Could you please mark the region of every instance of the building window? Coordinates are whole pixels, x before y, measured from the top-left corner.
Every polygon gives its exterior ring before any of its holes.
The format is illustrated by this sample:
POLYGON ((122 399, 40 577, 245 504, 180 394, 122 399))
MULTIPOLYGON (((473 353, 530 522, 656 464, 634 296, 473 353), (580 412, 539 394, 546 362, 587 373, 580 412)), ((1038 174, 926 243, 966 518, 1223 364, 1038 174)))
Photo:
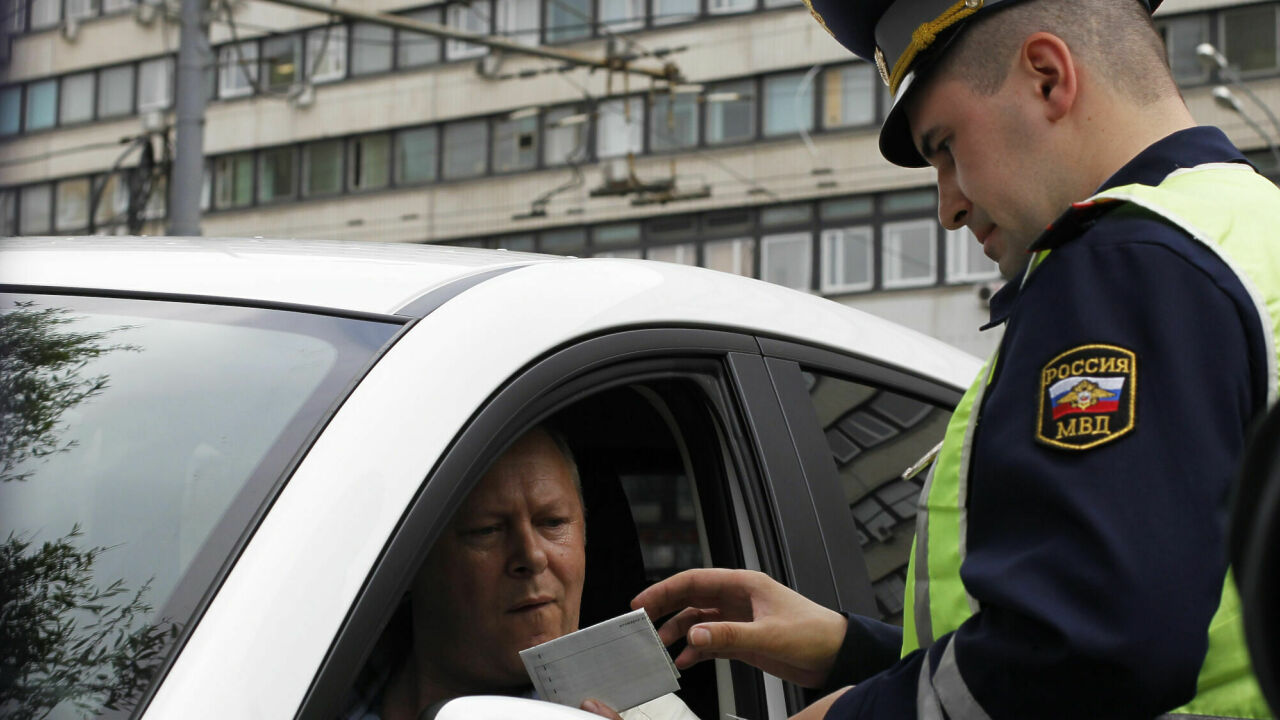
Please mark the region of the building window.
POLYGON ((1243 73, 1274 71, 1277 67, 1277 5, 1268 3, 1234 8, 1222 11, 1221 22, 1222 50, 1229 62, 1243 73))
POLYGON ((756 4, 755 0, 708 0, 708 12, 712 14, 725 14, 749 11, 755 9, 756 4))
POLYGON ((94 95, 95 81, 94 73, 89 72, 62 77, 59 92, 59 123, 64 125, 87 121, 93 118, 95 99, 94 95))
POLYGON ((869 290, 873 287, 874 237, 871 226, 832 228, 821 231, 821 279, 820 288, 823 293, 853 292, 869 290))
POLYGON ((515 42, 532 46, 538 45, 540 40, 540 14, 541 10, 539 0, 496 0, 495 32, 515 42))
POLYGON ((300 67, 302 62, 301 41, 297 34, 265 38, 262 43, 262 70, 267 89, 273 92, 287 92, 301 79, 300 67))
POLYGON ((700 0, 652 0, 653 14, 653 21, 654 25, 668 24, 686 21, 696 18, 700 10, 700 0))
POLYGON ((219 97, 228 98, 244 96, 252 93, 257 80, 258 64, 258 45, 252 41, 246 41, 236 44, 222 46, 219 51, 219 97))
POLYGON ((515 119, 506 118, 495 121, 493 131, 493 163, 495 172, 507 172, 532 169, 536 166, 538 154, 537 141, 538 118, 536 114, 515 119))
POLYGON ((810 232, 795 232, 763 236, 761 240, 761 279, 790 288, 808 291, 812 286, 812 240, 810 232))
POLYGON ((739 142, 755 137, 756 108, 754 79, 715 85, 709 87, 704 99, 706 110, 706 142, 711 145, 739 142))
POLYGON ((151 188, 142 213, 143 217, 149 220, 161 219, 167 216, 167 182, 164 176, 153 177, 151 188))
MULTIPOLYGON (((446 23, 448 27, 465 32, 486 35, 490 33, 490 9, 491 5, 489 0, 473 0, 470 5, 462 4, 451 4, 446 9, 446 23)), ((451 60, 477 57, 486 54, 487 50, 484 46, 457 40, 449 39, 446 43, 447 58, 451 60)))
POLYGON ((22 97, 23 89, 21 85, 17 85, 0 89, 0 136, 16 135, 21 131, 22 109, 22 97))
POLYGON ((528 252, 535 252, 535 237, 531 234, 522 234, 498 238, 495 242, 494 247, 511 251, 528 252))
POLYGON ((982 246, 968 227, 957 230, 947 230, 945 235, 946 243, 946 278, 948 282, 968 282, 994 279, 999 277, 998 265, 985 256, 982 246))
POLYGON ((396 133, 395 170, 397 184, 408 184, 434 181, 436 177, 438 152, 437 143, 437 130, 434 126, 401 131, 396 133))
POLYGON ((610 250, 600 251, 593 253, 592 257, 603 258, 643 259, 642 250, 639 248, 630 248, 628 249, 610 250))
POLYGON ((55 230, 61 232, 84 231, 88 225, 89 211, 88 207, 89 201, 90 182, 88 178, 71 179, 57 183, 55 230))
MULTIPOLYGON (((10 16, 6 19, 0 19, 12 34, 22 33, 26 30, 27 8, 27 0, 11 0, 9 7, 10 16)), ((10 231, 9 235, 16 234, 10 231)))
POLYGON ((476 177, 484 174, 486 170, 486 152, 488 144, 488 123, 484 120, 475 120, 445 125, 443 141, 443 175, 445 179, 456 179, 476 177))
POLYGON ((127 10, 133 8, 136 4, 136 0, 102 0, 102 6, 104 14, 127 10))
POLYGON ((344 25, 329 25, 308 32, 306 38, 306 48, 307 68, 312 82, 328 82, 340 80, 346 76, 347 50, 347 31, 344 25))
POLYGON ((29 131, 53 127, 56 123, 57 115, 58 87, 56 78, 32 83, 26 86, 26 103, 25 128, 29 131))
POLYGON ((388 185, 390 177, 390 136, 386 134, 371 134, 352 139, 348 144, 349 157, 347 166, 349 171, 348 188, 352 191, 358 191, 382 188, 388 185))
POLYGON ((1199 14, 1191 16, 1177 17, 1157 22, 1157 26, 1166 47, 1168 61, 1171 67, 1175 81, 1180 84, 1192 84, 1208 81, 1209 73, 1196 54, 1196 48, 1200 44, 1208 41, 1208 16, 1199 14))
POLYGON ((297 160, 297 152, 294 146, 265 150, 260 153, 260 160, 258 184, 258 198, 260 202, 267 203, 294 198, 296 194, 297 160))
POLYGON ((549 166, 554 166, 585 161, 587 155, 586 140, 589 117, 581 107, 572 106, 548 110, 544 117, 544 163, 549 166))
POLYGON ((586 245, 586 232, 584 228, 568 228, 542 232, 539 239, 539 248, 541 252, 562 255, 581 255, 586 245))
MULTIPOLYGON (((599 226, 593 229, 592 234, 593 247, 603 250, 613 250, 619 248, 631 247, 639 245, 641 241, 641 226, 637 223, 623 223, 618 224, 599 226)), ((595 256, 602 256, 598 251, 595 256)))
POLYGON ((600 25, 612 32, 622 32, 638 29, 644 27, 645 5, 645 0, 599 0, 597 5, 598 21, 600 25))
POLYGON ((17 229, 17 215, 16 211, 17 195, 15 190, 0 190, 0 236, 12 237, 18 234, 17 229))
POLYGON ((752 213, 745 209, 733 209, 708 213, 702 217, 702 236, 733 236, 750 234, 754 226, 752 213))
POLYGON ((30 26, 33 31, 57 26, 61 19, 61 0, 30 0, 28 5, 30 17, 30 26))
POLYGON ((97 94, 97 114, 99 118, 115 117, 132 114, 134 95, 134 67, 127 65, 104 69, 99 72, 97 94))
POLYGON ((91 197, 90 204, 96 203, 93 210, 95 230, 99 231, 110 230, 122 223, 126 218, 129 197, 128 184, 121 172, 97 176, 94 183, 95 197, 91 197))
POLYGON ((343 166, 343 144, 341 140, 326 140, 303 145, 303 197, 314 197, 334 194, 342 191, 343 166))
POLYGON ((844 220, 870 216, 873 211, 873 203, 870 196, 858 196, 856 197, 840 198, 823 201, 819 204, 819 216, 824 222, 844 220))
POLYGON ((643 148, 643 135, 642 124, 643 102, 638 98, 631 98, 605 101, 598 104, 597 136, 596 149, 598 157, 602 158, 623 156, 629 153, 641 153, 643 148))
POLYGON ((769 8, 799 5, 801 4, 802 0, 764 0, 764 7, 769 8))
POLYGON ((755 271, 755 240, 751 238, 734 238, 736 239, 720 240, 707 242, 703 247, 704 257, 704 266, 711 269, 735 274, 747 277, 754 277, 755 271))
MULTIPOLYGON (((397 63, 400 68, 417 67, 439 62, 440 58, 440 40, 435 36, 404 30, 397 30, 397 63)), ((403 16, 408 18, 434 24, 441 24, 441 11, 436 7, 407 13, 403 16)))
POLYGON ((904 213, 929 212, 934 211, 936 207, 936 195, 933 189, 918 190, 894 193, 885 195, 882 200, 882 211, 887 214, 904 213))
POLYGON ((168 109, 172 100, 173 74, 174 60, 168 57, 141 62, 138 71, 137 105, 139 112, 168 109))
POLYGON ((394 33, 391 27, 369 23, 355 23, 352 28, 351 70, 353 75, 363 75, 389 71, 392 67, 394 47, 394 33))
POLYGON ((565 42, 589 37, 592 25, 590 0, 552 0, 547 3, 547 43, 565 42))
POLYGON ((201 211, 207 211, 210 209, 212 200, 212 166, 207 160, 202 171, 201 195, 200 204, 201 211))
POLYGON ((804 83, 804 73, 769 76, 764 79, 764 113, 763 128, 765 136, 774 136, 793 133, 803 130, 810 130, 813 126, 813 92, 811 83, 804 83))
POLYGON ((827 129, 872 124, 875 120, 875 91, 878 78, 873 66, 864 63, 827 68, 823 74, 822 88, 823 96, 823 127, 827 129))
POLYGON ((760 225, 765 228, 772 228, 789 225, 806 224, 812 220, 812 206, 808 204, 794 204, 771 207, 763 209, 760 214, 760 225))
POLYGON ((936 241, 937 223, 931 219, 921 219, 884 224, 882 251, 883 285, 887 288, 909 287, 933 284, 936 280, 936 241))
POLYGON ((254 159, 252 152, 244 152, 220 157, 214 160, 214 201, 216 210, 249 206, 253 199, 254 159))
POLYGON ((22 188, 20 198, 20 234, 26 235, 45 234, 51 230, 51 214, 52 186, 46 183, 22 188))
POLYGON ((65 0, 65 13, 68 18, 82 19, 96 16, 98 13, 98 5, 97 0, 65 0))
POLYGON ((649 141, 651 151, 659 151, 693 147, 697 145, 699 132, 698 122, 699 114, 697 95, 688 93, 663 93, 655 96, 650 107, 649 124, 649 141))
POLYGON ((693 266, 697 264, 697 243, 683 243, 683 244, 660 246, 647 248, 645 252, 646 259, 669 263, 693 266))

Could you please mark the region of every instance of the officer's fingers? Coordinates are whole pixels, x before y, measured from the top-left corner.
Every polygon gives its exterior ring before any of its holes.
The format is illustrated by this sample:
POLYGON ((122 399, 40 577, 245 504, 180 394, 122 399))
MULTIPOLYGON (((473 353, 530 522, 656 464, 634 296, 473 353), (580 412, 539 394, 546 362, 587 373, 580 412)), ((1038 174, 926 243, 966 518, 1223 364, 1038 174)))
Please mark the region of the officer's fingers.
POLYGON ((691 627, 686 636, 689 646, 705 657, 741 658, 769 651, 771 643, 768 630, 753 622, 704 622, 691 627))
POLYGON ((659 636, 664 645, 670 645, 679 640, 684 639, 689 628, 698 623, 721 620, 722 616, 718 609, 696 608, 686 608, 664 623, 658 630, 659 636))
POLYGON ((723 607, 730 605, 741 607, 745 602, 749 607, 750 588, 756 580, 749 571, 709 568, 703 568, 684 571, 651 586, 636 596, 631 603, 632 608, 644 608, 651 618, 657 618, 690 607, 723 607))

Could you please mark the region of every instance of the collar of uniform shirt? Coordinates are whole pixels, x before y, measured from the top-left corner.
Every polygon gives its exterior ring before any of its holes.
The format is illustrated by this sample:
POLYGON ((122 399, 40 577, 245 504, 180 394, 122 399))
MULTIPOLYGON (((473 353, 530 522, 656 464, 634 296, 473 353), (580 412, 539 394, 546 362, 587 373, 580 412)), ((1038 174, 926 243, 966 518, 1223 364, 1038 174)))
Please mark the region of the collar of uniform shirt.
MULTIPOLYGON (((1217 127, 1201 126, 1178 131, 1154 143, 1127 163, 1099 187, 1097 192, 1129 184, 1157 185, 1170 173, 1181 168, 1216 162, 1235 162, 1251 164, 1217 127)), ((989 299, 989 322, 979 329, 986 330, 1003 324, 1011 312, 1018 295, 1025 269, 1011 279, 989 299)), ((1031 244, 1031 252, 1040 249, 1040 240, 1031 244)))

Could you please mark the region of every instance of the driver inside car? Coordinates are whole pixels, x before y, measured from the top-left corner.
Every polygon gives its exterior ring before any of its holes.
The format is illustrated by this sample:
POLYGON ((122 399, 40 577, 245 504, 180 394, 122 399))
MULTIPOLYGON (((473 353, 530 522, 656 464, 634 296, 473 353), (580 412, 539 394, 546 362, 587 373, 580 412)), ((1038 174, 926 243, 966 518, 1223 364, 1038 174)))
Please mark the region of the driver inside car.
MULTIPOLYGON (((456 697, 479 694, 536 697, 518 652, 577 630, 586 566, 585 515, 577 466, 561 435, 541 425, 519 437, 489 468, 434 544, 410 591, 413 645, 398 661, 390 663, 379 680, 344 717, 365 720, 412 720, 433 715, 438 706, 456 697)), ((626 720, 698 720, 676 695, 665 695, 619 714, 626 720)), ((590 700, 583 707, 612 718, 612 710, 590 700)))

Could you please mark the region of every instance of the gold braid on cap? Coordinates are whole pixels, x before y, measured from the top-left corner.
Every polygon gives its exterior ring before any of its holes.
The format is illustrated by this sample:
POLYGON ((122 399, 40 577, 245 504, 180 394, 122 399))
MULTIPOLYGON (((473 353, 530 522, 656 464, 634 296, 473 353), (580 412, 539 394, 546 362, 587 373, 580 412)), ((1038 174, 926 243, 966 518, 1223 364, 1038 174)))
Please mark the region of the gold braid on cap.
MULTIPOLYGON (((911 42, 894 64, 891 73, 886 79, 892 94, 897 95, 898 88, 911 65, 918 55, 932 45, 938 35, 958 22, 976 13, 983 6, 983 0, 959 0, 933 20, 922 24, 913 31, 911 42)), ((810 0, 805 0, 807 5, 810 0)))
POLYGON ((835 38, 834 34, 826 24, 824 19, 818 11, 814 7, 811 0, 803 0, 804 5, 806 6, 811 14, 828 34, 835 38))

